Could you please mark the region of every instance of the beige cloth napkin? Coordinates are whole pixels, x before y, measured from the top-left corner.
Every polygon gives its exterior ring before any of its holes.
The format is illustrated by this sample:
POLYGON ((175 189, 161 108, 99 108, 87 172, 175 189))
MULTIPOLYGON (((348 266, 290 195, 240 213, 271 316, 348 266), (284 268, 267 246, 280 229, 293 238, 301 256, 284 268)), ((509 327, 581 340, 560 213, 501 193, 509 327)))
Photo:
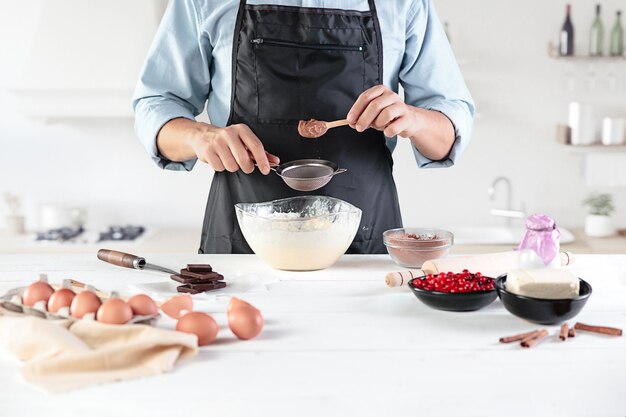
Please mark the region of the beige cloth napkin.
POLYGON ((171 370, 178 359, 191 357, 197 354, 197 336, 189 334, 161 329, 146 325, 128 325, 120 326, 104 324, 89 320, 74 321, 64 320, 47 320, 31 316, 17 315, 0 308, 0 346, 25 363, 21 370, 21 374, 26 381, 51 392, 64 391, 107 382, 118 381, 159 374, 171 370))

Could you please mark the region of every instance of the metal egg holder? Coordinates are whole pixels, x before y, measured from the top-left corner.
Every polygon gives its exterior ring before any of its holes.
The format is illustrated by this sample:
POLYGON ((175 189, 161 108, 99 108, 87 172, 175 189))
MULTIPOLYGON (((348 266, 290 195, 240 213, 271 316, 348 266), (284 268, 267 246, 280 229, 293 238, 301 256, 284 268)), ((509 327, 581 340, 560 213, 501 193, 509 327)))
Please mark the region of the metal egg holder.
MULTIPOLYGON (((96 321, 95 313, 86 314, 83 318, 79 319, 71 316, 69 313, 69 308, 60 309, 60 313, 52 313, 47 311, 44 303, 40 301, 32 307, 23 305, 22 300, 23 293, 29 287, 25 286, 11 289, 0 297, 0 306, 11 312, 23 314, 50 320, 68 320, 72 321, 87 320, 96 321)), ((114 292, 107 294, 101 292, 91 285, 86 285, 70 279, 64 279, 60 285, 49 284, 56 290, 63 288, 69 288, 77 294, 83 291, 89 291, 93 292, 103 301, 112 298, 119 298, 118 293, 114 292)), ((126 324, 145 324, 154 325, 160 316, 160 314, 155 315, 134 315, 126 324)), ((46 274, 40 274, 39 280, 47 280, 46 274)))

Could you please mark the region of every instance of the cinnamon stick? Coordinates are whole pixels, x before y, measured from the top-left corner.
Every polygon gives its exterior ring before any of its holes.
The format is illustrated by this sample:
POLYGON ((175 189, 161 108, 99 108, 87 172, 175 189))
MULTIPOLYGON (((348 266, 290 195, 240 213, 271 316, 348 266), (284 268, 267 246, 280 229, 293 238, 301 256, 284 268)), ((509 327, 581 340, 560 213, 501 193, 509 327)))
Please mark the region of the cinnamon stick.
POLYGON ((574 328, 575 327, 573 327, 569 329, 568 334, 568 338, 572 338, 576 336, 576 332, 574 328))
POLYGON ((501 343, 510 343, 518 341, 521 341, 529 337, 535 336, 536 334, 540 332, 540 330, 535 330, 533 331, 524 333, 507 337, 503 337, 499 339, 500 344, 501 343))
POLYGON ((543 340, 548 336, 548 331, 544 329, 539 331, 538 331, 536 335, 532 337, 527 338, 521 341, 521 346, 525 348, 530 348, 541 342, 543 340))
POLYGON ((569 325, 566 323, 564 323, 561 327, 559 336, 560 340, 565 341, 568 337, 569 329, 569 325))
POLYGON ((580 330, 592 332, 600 334, 608 335, 613 336, 622 336, 622 329, 610 327, 602 326, 598 326, 588 325, 583 323, 577 322, 574 327, 575 329, 580 330))

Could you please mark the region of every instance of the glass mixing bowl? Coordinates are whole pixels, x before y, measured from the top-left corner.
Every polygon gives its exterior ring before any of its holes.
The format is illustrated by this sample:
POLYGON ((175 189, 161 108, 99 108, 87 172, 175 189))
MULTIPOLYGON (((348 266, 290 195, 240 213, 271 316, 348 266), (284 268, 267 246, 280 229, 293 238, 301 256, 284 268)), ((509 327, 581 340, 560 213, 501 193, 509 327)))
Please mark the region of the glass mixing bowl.
POLYGON ((324 269, 334 264, 345 252, 353 241, 360 224, 362 210, 342 200, 324 196, 300 196, 261 203, 240 203, 235 205, 238 222, 244 236, 252 250, 265 262, 276 269, 300 271, 324 269))

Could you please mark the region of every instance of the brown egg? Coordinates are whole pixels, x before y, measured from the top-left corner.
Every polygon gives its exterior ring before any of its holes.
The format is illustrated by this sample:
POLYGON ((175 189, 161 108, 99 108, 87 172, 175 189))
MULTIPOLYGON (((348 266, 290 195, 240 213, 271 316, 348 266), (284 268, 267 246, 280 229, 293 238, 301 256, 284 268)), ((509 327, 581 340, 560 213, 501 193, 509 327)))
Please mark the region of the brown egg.
POLYGON ((227 308, 228 325, 233 333, 240 339, 250 339, 256 337, 261 331, 264 325, 264 321, 260 311, 250 304, 242 300, 232 297, 227 308))
POLYGON ((210 344, 216 339, 219 327, 214 319, 208 314, 200 312, 190 312, 181 317, 178 321, 176 326, 176 330, 197 335, 198 339, 198 345, 202 346, 210 344))
POLYGON ((22 301, 24 305, 30 307, 34 306, 37 302, 41 301, 45 301, 47 303, 49 299, 54 292, 54 289, 46 282, 42 281, 38 281, 29 285, 25 290, 22 297, 22 301))
POLYGON ((48 311, 52 313, 56 313, 62 308, 66 307, 70 307, 72 301, 76 294, 71 290, 67 288, 63 288, 58 290, 52 294, 48 301, 48 311))
POLYGON ((117 298, 113 298, 105 301, 98 309, 96 319, 100 322, 110 324, 125 324, 134 316, 131 308, 124 300, 117 298))
POLYGON ((149 315, 154 316, 158 314, 158 309, 156 304, 151 297, 144 294, 137 294, 129 299, 127 302, 131 308, 134 315, 143 315, 141 316, 149 315))
POLYGON ((174 296, 165 301, 161 306, 161 310, 167 315, 175 319, 179 319, 182 314, 182 310, 186 310, 186 312, 191 312, 193 309, 193 301, 190 295, 182 295, 178 296, 174 296))
POLYGON ((101 304, 100 299, 93 292, 89 291, 82 291, 75 296, 70 306, 70 312, 73 317, 78 318, 82 318, 86 314, 92 313, 96 313, 101 304))

